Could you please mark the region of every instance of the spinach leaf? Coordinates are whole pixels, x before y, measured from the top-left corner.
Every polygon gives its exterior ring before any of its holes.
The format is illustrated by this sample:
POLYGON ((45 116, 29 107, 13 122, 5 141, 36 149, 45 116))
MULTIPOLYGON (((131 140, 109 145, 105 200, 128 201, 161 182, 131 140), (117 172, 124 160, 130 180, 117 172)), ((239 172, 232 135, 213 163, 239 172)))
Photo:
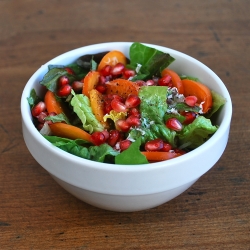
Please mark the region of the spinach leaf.
POLYGON ((30 95, 27 99, 30 106, 30 108, 33 108, 40 100, 41 102, 41 99, 36 93, 35 89, 32 89, 30 93, 30 95))

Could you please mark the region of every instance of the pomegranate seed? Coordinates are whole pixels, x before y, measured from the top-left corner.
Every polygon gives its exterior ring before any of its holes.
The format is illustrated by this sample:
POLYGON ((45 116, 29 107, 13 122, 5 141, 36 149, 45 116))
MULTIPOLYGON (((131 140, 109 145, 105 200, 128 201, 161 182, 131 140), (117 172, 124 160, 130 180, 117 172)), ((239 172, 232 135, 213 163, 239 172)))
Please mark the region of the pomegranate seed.
POLYGON ((185 103, 189 106, 194 107, 196 105, 197 101, 197 97, 195 96, 188 96, 186 97, 185 98, 185 103))
POLYGON ((182 155, 187 153, 183 150, 181 149, 175 149, 175 151, 174 149, 175 153, 180 153, 182 155))
POLYGON ((127 140, 120 141, 119 146, 120 144, 120 150, 121 152, 127 149, 128 149, 132 142, 126 139, 127 140))
POLYGON ((124 64, 120 63, 117 63, 116 65, 112 67, 110 72, 112 76, 117 76, 122 74, 124 69, 125 69, 125 68, 124 64))
POLYGON ((67 97, 71 92, 72 87, 68 84, 65 85, 60 87, 58 91, 57 90, 57 95, 60 97, 67 97))
POLYGON ((119 95, 114 94, 114 96, 113 94, 111 98, 123 103, 124 103, 124 99, 119 95))
POLYGON ((163 149, 162 147, 161 151, 168 152, 172 149, 172 147, 169 143, 163 142, 163 149))
POLYGON ((145 145, 145 150, 148 151, 161 151, 163 148, 163 144, 164 146, 163 140, 159 139, 156 139, 148 141, 145 145))
POLYGON ((131 108, 133 109, 129 109, 128 114, 128 116, 135 116, 140 118, 140 113, 138 109, 136 108, 131 108))
POLYGON ((141 80, 136 80, 135 82, 138 86, 142 87, 140 86, 146 86, 146 85, 145 81, 141 80))
POLYGON ((121 136, 120 137, 120 132, 117 130, 111 130, 109 133, 109 138, 107 139, 107 143, 112 147, 114 147, 116 143, 117 143, 121 136))
POLYGON ((109 132, 106 130, 102 131, 103 135, 104 133, 105 139, 106 141, 109 137, 109 132))
POLYGON ((191 123, 195 120, 196 116, 196 113, 194 112, 185 112, 185 113, 181 115, 185 116, 185 120, 184 120, 183 124, 187 125, 191 123))
POLYGON ((46 106, 44 102, 42 101, 41 101, 35 105, 32 109, 31 112, 34 117, 36 117, 42 112, 46 110, 46 106))
POLYGON ((125 104, 127 108, 134 108, 138 106, 141 102, 140 98, 136 95, 134 95, 130 94, 125 101, 125 104))
POLYGON ((105 114, 109 114, 112 109, 113 111, 113 109, 110 103, 105 103, 104 108, 104 112, 105 114))
POLYGON ((125 121, 127 120, 123 120, 121 119, 116 121, 116 125, 117 129, 123 132, 128 132, 130 128, 130 125, 125 121))
POLYGON ((123 72, 123 76, 125 79, 129 79, 131 77, 135 76, 136 72, 134 71, 136 70, 128 69, 125 68, 123 72))
POLYGON ((96 86, 96 90, 103 94, 106 92, 106 85, 104 84, 100 84, 100 83, 96 86))
POLYGON ((107 77, 105 76, 109 76, 111 74, 110 71, 111 73, 111 68, 113 68, 109 65, 107 65, 103 67, 100 72, 101 75, 107 77))
POLYGON ((83 82, 79 81, 74 81, 71 86, 73 90, 77 93, 81 93, 82 91, 83 86, 83 82))
POLYGON ((58 80, 58 86, 59 88, 65 85, 68 85, 69 83, 69 78, 66 76, 60 76, 58 80))
POLYGON ((137 127, 141 124, 140 119, 139 117, 131 115, 132 116, 129 116, 126 120, 127 123, 131 126, 137 127))
POLYGON ((105 135, 104 134, 104 133, 97 131, 91 134, 91 141, 94 145, 98 146, 104 143, 105 143, 106 139, 105 135))
POLYGON ((173 87, 172 86, 172 79, 170 75, 166 75, 162 77, 158 80, 158 85, 163 86, 173 87))
POLYGON ((44 120, 47 116, 48 115, 47 112, 41 112, 37 117, 37 118, 39 122, 40 123, 44 124, 45 122, 45 120, 44 120))
POLYGON ((70 74, 74 75, 75 73, 70 67, 66 67, 65 70, 70 74))
POLYGON ((102 75, 100 75, 99 80, 100 85, 101 84, 105 84, 106 82, 106 77, 102 75))
POLYGON ((182 125, 177 118, 169 118, 166 122, 166 127, 172 130, 179 131, 183 130, 182 129, 182 125))
POLYGON ((126 112, 127 110, 127 106, 126 108, 125 104, 115 99, 114 98, 111 102, 111 107, 112 107, 114 111, 119 112, 126 112))
POLYGON ((155 85, 155 84, 154 80, 150 79, 151 80, 147 80, 145 84, 147 85, 145 86, 151 86, 155 85))

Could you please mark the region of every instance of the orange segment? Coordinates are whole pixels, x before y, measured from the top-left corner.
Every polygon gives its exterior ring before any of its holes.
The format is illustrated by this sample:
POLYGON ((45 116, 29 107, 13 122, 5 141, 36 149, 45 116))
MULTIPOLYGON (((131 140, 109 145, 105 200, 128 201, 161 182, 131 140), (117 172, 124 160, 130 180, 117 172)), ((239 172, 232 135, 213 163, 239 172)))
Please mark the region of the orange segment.
POLYGON ((126 65, 127 61, 126 57, 122 52, 115 50, 109 52, 103 57, 98 66, 98 71, 99 71, 107 65, 114 66, 118 63, 122 63, 122 64, 126 65))
POLYGON ((91 140, 91 135, 83 130, 75 126, 70 125, 65 123, 57 122, 59 123, 54 123, 49 125, 53 135, 60 137, 66 138, 74 140, 77 139, 81 139, 86 140, 90 142, 91 140))
POLYGON ((64 113, 66 112, 64 112, 64 108, 62 104, 62 103, 59 102, 56 98, 54 93, 48 90, 45 95, 44 100, 47 110, 49 113, 54 112, 57 114, 64 113))
POLYGON ((197 102, 200 104, 201 102, 202 104, 204 114, 205 113, 209 111, 211 109, 212 105, 212 95, 210 89, 202 83, 187 79, 183 79, 182 82, 184 89, 184 96, 196 96, 198 100, 197 102))
POLYGON ((138 95, 139 87, 137 84, 131 81, 124 79, 119 78, 112 81, 106 83, 107 91, 106 89, 106 94, 115 94, 119 95, 124 98, 126 98, 129 94, 138 95))
POLYGON ((89 92, 93 89, 95 88, 99 81, 100 73, 97 71, 91 71, 84 77, 83 82, 83 86, 82 93, 87 96, 89 97, 89 92))
POLYGON ((142 151, 141 153, 146 157, 148 161, 153 162, 155 162, 167 160, 180 156, 181 154, 173 152, 163 152, 155 151, 157 152, 151 151, 142 151))
POLYGON ((171 77, 173 85, 173 87, 176 87, 177 88, 179 93, 182 94, 184 93, 184 89, 181 79, 178 74, 174 71, 167 68, 165 69, 161 72, 161 75, 162 77, 166 75, 172 76, 171 77))

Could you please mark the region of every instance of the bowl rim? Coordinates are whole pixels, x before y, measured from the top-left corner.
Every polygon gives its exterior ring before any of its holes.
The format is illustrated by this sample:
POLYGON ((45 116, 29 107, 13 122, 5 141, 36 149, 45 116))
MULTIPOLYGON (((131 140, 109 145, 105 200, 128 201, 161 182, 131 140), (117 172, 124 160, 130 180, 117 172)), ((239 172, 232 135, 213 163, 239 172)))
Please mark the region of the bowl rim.
POLYGON ((26 84, 23 90, 21 98, 21 113, 22 119, 32 135, 39 140, 43 147, 49 148, 53 153, 67 160, 78 164, 82 162, 82 168, 89 168, 103 171, 120 172, 140 172, 151 171, 155 169, 165 168, 169 168, 176 165, 176 163, 181 164, 185 162, 192 157, 205 151, 209 145, 216 143, 223 135, 230 125, 232 114, 232 102, 228 91, 225 85, 219 77, 208 67, 200 61, 182 52, 166 47, 148 43, 142 43, 144 44, 158 49, 167 51, 171 54, 175 54, 188 59, 203 67, 214 79, 218 84, 223 94, 227 101, 224 108, 227 109, 218 129, 212 137, 202 145, 190 152, 180 157, 174 158, 170 160, 147 164, 126 165, 103 163, 93 161, 81 158, 64 151, 54 146, 42 136, 33 124, 30 114, 27 113, 27 109, 28 105, 27 98, 29 95, 34 80, 40 75, 42 71, 47 71, 47 66, 55 61, 57 61, 66 56, 71 56, 83 51, 98 48, 103 51, 102 48, 109 46, 130 46, 133 42, 106 42, 104 43, 99 43, 85 46, 68 51, 57 56, 47 62, 35 71, 26 84))

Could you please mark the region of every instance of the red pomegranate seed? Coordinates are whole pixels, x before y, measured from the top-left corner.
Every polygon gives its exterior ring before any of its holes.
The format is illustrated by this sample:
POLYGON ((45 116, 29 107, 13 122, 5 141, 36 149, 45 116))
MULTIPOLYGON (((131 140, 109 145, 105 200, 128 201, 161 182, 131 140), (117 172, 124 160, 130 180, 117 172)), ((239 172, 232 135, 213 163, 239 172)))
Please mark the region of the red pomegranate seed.
POLYGON ((74 81, 71 86, 73 90, 77 93, 81 93, 82 91, 83 86, 83 82, 79 81, 74 81))
POLYGON ((138 127, 141 123, 140 118, 137 116, 130 115, 126 120, 127 123, 131 126, 138 127))
POLYGON ((179 131, 183 130, 182 129, 182 125, 178 119, 174 118, 169 118, 166 122, 166 127, 172 130, 179 131))
POLYGON ((112 109, 113 111, 113 109, 110 103, 105 103, 104 108, 104 112, 105 114, 109 114, 112 109))
POLYGON ((120 150, 121 152, 127 149, 128 149, 132 142, 126 139, 127 140, 120 141, 119 146, 120 144, 120 150))
POLYGON ((134 108, 138 106, 141 102, 140 98, 136 95, 130 94, 125 101, 125 104, 127 108, 134 108))
POLYGON ((32 109, 31 112, 34 117, 36 117, 42 112, 46 110, 46 106, 44 102, 42 101, 41 101, 35 105, 32 109))
POLYGON ((112 147, 116 146, 115 145, 119 140, 121 136, 120 137, 120 132, 117 130, 111 130, 109 133, 109 138, 107 139, 107 143, 112 147))
POLYGON ((105 76, 109 76, 111 74, 110 71, 111 73, 111 68, 113 68, 109 65, 107 65, 103 67, 100 72, 101 75, 107 77, 105 76))
POLYGON ((163 86, 173 87, 172 86, 172 79, 170 75, 166 75, 162 77, 158 80, 158 85, 163 86))
POLYGON ((151 80, 147 80, 145 84, 147 85, 145 86, 151 86, 155 85, 155 84, 154 80, 150 79, 151 80))
POLYGON ((142 87, 140 86, 146 86, 146 85, 145 81, 141 80, 136 80, 135 82, 138 86, 142 87))
POLYGON ((131 77, 135 76, 136 72, 134 71, 136 70, 128 69, 125 68, 123 72, 123 76, 125 79, 129 79, 131 77))
POLYGON ((98 146, 104 143, 105 143, 106 139, 105 135, 104 134, 104 133, 97 131, 91 134, 91 141, 94 145, 98 146))
POLYGON ((125 68, 124 64, 120 63, 117 63, 116 65, 112 67, 110 72, 112 76, 117 76, 122 74, 125 68))
POLYGON ((123 132, 128 132, 131 126, 125 121, 127 120, 123 120, 121 119, 116 121, 116 125, 117 129, 123 132))
POLYGON ((135 116, 136 116, 140 118, 140 113, 138 109, 136 108, 131 108, 130 110, 129 108, 128 115, 128 116, 132 116, 130 115, 135 116))
POLYGON ((163 147, 164 143, 163 144, 163 140, 159 139, 156 139, 148 141, 145 145, 145 150, 148 151, 161 151, 163 147))
POLYGON ((44 119, 48 116, 47 112, 41 112, 37 117, 37 118, 40 124, 41 122, 42 124, 46 122, 45 121, 44 119))
POLYGON ((73 71, 74 70, 69 67, 66 67, 65 70, 70 74, 74 75, 76 73, 73 71))
POLYGON ((185 103, 189 106, 194 107, 196 105, 197 101, 197 97, 195 96, 188 96, 186 97, 185 98, 185 103))
POLYGON ((101 84, 105 84, 106 82, 106 77, 102 75, 100 75, 99 80, 100 85, 101 84))
POLYGON ((96 90, 103 94, 106 92, 106 88, 107 89, 105 84, 100 84, 100 83, 96 86, 96 90))
POLYGON ((195 120, 196 116, 196 113, 194 112, 185 112, 185 113, 181 115, 185 116, 185 120, 184 120, 183 124, 187 125, 191 123, 195 120))
POLYGON ((119 95, 114 94, 113 96, 112 94, 112 98, 111 96, 112 100, 114 99, 120 102, 124 103, 124 99, 119 95))
POLYGON ((59 88, 65 85, 68 85, 69 83, 69 78, 66 76, 60 76, 58 80, 58 86, 59 88))
POLYGON ((163 142, 163 149, 162 147, 161 151, 168 152, 172 149, 172 147, 169 143, 165 142, 163 142))
POLYGON ((175 149, 175 151, 174 149, 175 153, 178 153, 182 155, 187 153, 183 150, 181 149, 175 149))
POLYGON ((127 110, 127 108, 124 103, 121 102, 115 99, 114 98, 111 102, 111 106, 114 111, 119 112, 126 112, 127 110))
POLYGON ((71 92, 72 87, 68 84, 65 85, 60 87, 58 91, 57 90, 57 95, 60 97, 67 97, 71 92))

